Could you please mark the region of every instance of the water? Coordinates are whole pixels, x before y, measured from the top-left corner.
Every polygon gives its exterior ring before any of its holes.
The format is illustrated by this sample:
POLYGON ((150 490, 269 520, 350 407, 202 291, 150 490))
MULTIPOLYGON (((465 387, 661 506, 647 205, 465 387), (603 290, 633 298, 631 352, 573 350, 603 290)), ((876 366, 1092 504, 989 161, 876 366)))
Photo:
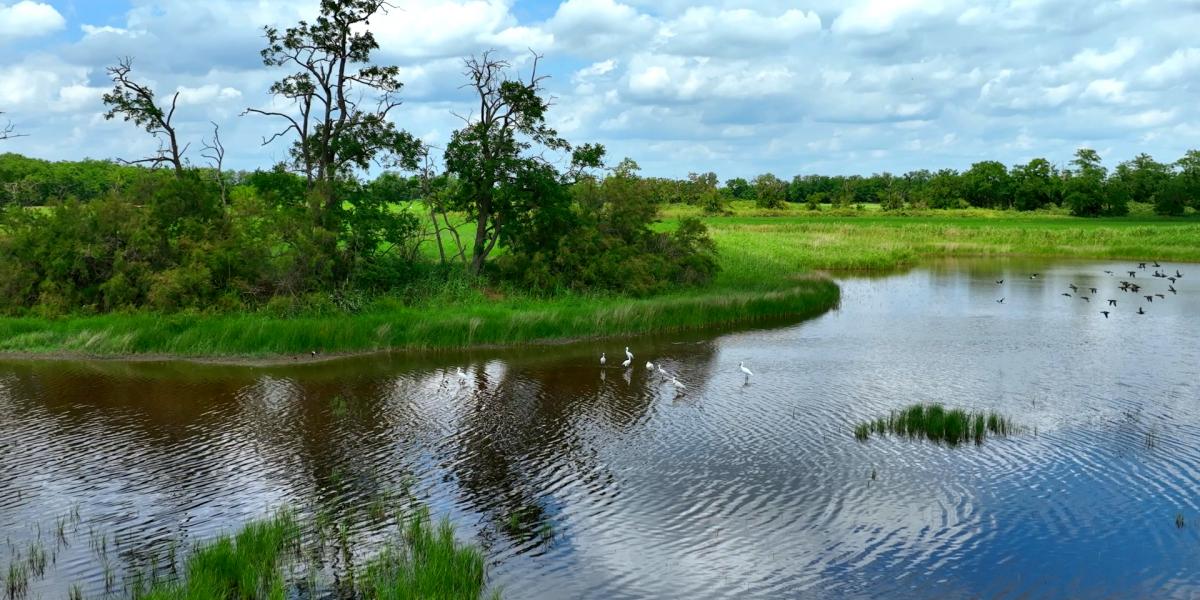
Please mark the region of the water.
POLYGON ((168 363, 12 362, 0 364, 0 503, 0 567, 39 536, 51 540, 56 518, 79 511, 70 546, 56 549, 45 577, 31 582, 31 597, 61 597, 76 582, 92 597, 106 587, 94 540, 105 538, 111 565, 137 565, 168 544, 201 540, 280 506, 326 511, 351 524, 357 552, 369 555, 389 529, 365 515, 379 497, 404 489, 457 523, 461 537, 486 547, 491 582, 510 598, 935 597, 1188 597, 1200 593, 1195 557, 1200 549, 1200 340, 1200 271, 1183 264, 1178 296, 1144 270, 1133 280, 1167 296, 1152 302, 1114 289, 1130 263, 1007 261, 947 261, 893 276, 844 279, 842 307, 813 321, 766 329, 631 340, 635 369, 617 368, 626 340, 419 358, 401 355, 257 368, 168 363), (954 448, 887 438, 857 443, 853 423, 917 401, 1002 412, 1027 429, 1024 435, 954 448), (643 369, 646 359, 660 363, 687 386, 683 393, 643 369), (1091 302, 1060 296, 1071 283, 1100 289, 1091 302), (756 374, 747 386, 737 365, 743 359, 756 374), (1100 314, 1108 297, 1119 301, 1109 320, 1100 314), (598 368, 599 352, 608 352, 610 368, 598 368), (470 374, 464 385, 454 372, 460 366, 470 374))

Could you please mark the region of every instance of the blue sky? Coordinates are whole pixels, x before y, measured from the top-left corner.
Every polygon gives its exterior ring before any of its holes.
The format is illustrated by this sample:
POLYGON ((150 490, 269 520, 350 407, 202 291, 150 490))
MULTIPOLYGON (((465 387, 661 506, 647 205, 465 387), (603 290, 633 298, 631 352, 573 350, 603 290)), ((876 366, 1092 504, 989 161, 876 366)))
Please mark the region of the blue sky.
MULTIPOLYGON (((1078 146, 1095 147, 1110 165, 1144 151, 1171 161, 1200 141, 1200 0, 704 0, 394 0, 398 8, 372 23, 382 45, 378 61, 400 65, 407 85, 397 123, 434 144, 445 143, 470 100, 460 86, 460 57, 491 48, 520 62, 530 46, 547 55, 548 86, 556 99, 550 119, 571 141, 605 143, 613 162, 630 155, 650 174, 671 176, 713 170, 723 179, 770 171, 777 174, 901 172, 917 168, 964 168, 979 160, 996 159, 1012 165, 1040 155, 1062 164, 1078 146)), ((27 137, 0 142, 0 149, 53 159, 142 157, 157 146, 131 124, 103 121, 100 97, 109 86, 103 69, 122 55, 134 56, 136 73, 164 94, 181 91, 180 130, 196 148, 213 120, 221 124, 232 167, 266 167, 286 156, 286 144, 261 145, 275 123, 239 114, 247 107, 267 104, 266 87, 281 74, 263 67, 258 59, 261 25, 285 25, 313 15, 317 0, 0 0, 0 109, 27 137)))

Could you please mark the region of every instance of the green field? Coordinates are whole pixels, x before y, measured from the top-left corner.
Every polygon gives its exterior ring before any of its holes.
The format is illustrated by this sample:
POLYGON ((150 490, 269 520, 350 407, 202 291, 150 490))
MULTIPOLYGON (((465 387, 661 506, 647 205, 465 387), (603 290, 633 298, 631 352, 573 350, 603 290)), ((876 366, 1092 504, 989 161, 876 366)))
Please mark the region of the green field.
MULTIPOLYGON (((538 297, 516 290, 485 290, 455 281, 417 299, 380 299, 357 314, 282 318, 261 314, 120 314, 56 319, 0 318, 0 351, 15 353, 115 356, 137 354, 200 357, 271 357, 310 352, 343 353, 389 350, 447 349, 658 333, 784 317, 801 318, 820 314, 838 303, 838 287, 815 273, 833 270, 882 270, 911 265, 924 259, 952 256, 1015 256, 1148 259, 1200 262, 1200 221, 1190 217, 1171 219, 1140 215, 1116 219, 1077 219, 1057 213, 1018 213, 974 209, 895 215, 868 209, 761 211, 737 205, 733 216, 705 217, 719 249, 722 270, 714 282, 705 287, 648 298, 565 294, 550 298, 538 297)), ((667 208, 659 227, 668 228, 695 208, 667 208)))

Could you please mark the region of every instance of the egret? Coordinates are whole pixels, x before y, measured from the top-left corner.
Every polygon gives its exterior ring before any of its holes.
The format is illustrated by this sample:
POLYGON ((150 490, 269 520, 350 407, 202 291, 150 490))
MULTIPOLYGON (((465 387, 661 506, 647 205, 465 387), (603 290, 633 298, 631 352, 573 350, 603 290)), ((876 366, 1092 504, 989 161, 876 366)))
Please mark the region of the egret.
POLYGON ((631 358, 627 358, 626 360, 622 362, 622 367, 624 368, 628 368, 631 364, 632 363, 632 359, 631 358))
POLYGON ((606 364, 606 356, 604 352, 603 351, 600 358, 600 362, 601 366, 607 365, 606 364))
POLYGON ((654 366, 653 362, 647 361, 646 365, 646 369, 650 371, 654 371, 654 366))
POLYGON ((750 369, 745 366, 744 361, 741 361, 739 364, 740 369, 744 374, 747 379, 753 375, 753 373, 750 369))
POLYGON ((674 377, 671 377, 671 383, 677 388, 682 389, 686 389, 686 386, 684 384, 674 377))
POLYGON ((628 360, 632 361, 633 357, 633 355, 630 351, 628 346, 626 347, 625 348, 625 353, 627 357, 628 360))
POLYGON ((457 367, 457 376, 460 381, 464 382, 468 380, 468 376, 461 367, 457 367))
POLYGON ((662 366, 660 363, 658 366, 657 364, 657 370, 659 374, 665 378, 667 378, 668 374, 662 366))

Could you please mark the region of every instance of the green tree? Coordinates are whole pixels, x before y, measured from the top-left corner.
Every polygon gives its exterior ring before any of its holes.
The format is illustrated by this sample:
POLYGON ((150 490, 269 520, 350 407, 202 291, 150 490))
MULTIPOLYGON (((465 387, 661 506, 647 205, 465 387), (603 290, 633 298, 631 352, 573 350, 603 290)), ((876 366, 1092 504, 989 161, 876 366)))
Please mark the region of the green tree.
MULTIPOLYGON (((485 53, 464 60, 467 87, 475 92, 479 112, 465 118, 466 126, 453 133, 444 153, 445 170, 458 178, 460 184, 454 207, 467 213, 475 225, 475 236, 469 268, 471 274, 480 275, 488 258, 514 222, 530 222, 530 215, 523 214, 529 207, 522 193, 535 191, 557 199, 557 192, 548 186, 544 160, 528 152, 535 144, 550 151, 571 151, 570 144, 545 122, 550 101, 543 97, 543 76, 538 75, 539 55, 534 55, 527 81, 509 74, 510 64, 485 53)), ((581 157, 592 162, 591 167, 598 166, 598 155, 588 154, 581 157)))
POLYGON ((788 185, 771 173, 764 173, 754 178, 753 187, 757 206, 761 208, 774 209, 783 208, 787 202, 788 185))
POLYGON ((734 199, 743 200, 749 199, 753 197, 753 190, 749 182, 745 179, 740 177, 726 180, 724 191, 734 199))
POLYGON ((972 165, 970 169, 962 174, 962 187, 965 198, 972 206, 981 207, 996 207, 1007 208, 1011 207, 1013 201, 1012 178, 1007 169, 1002 163, 995 161, 982 161, 972 165))
POLYGON ((1105 182, 1107 171, 1103 166, 1099 155, 1095 150, 1087 148, 1079 148, 1070 164, 1074 167, 1066 181, 1066 201, 1073 215, 1078 216, 1099 216, 1105 212, 1106 196, 1105 182))
POLYGON ((1171 171, 1168 165, 1155 161, 1150 155, 1143 153, 1138 155, 1131 160, 1120 163, 1115 171, 1115 177, 1128 191, 1132 201, 1142 203, 1150 203, 1155 201, 1155 196, 1163 187, 1171 177, 1171 171))
POLYGON ((1036 158, 1024 165, 1014 166, 1011 172, 1013 189, 1013 204, 1019 210, 1036 210, 1058 202, 1059 192, 1059 178, 1055 168, 1045 158, 1036 158))

